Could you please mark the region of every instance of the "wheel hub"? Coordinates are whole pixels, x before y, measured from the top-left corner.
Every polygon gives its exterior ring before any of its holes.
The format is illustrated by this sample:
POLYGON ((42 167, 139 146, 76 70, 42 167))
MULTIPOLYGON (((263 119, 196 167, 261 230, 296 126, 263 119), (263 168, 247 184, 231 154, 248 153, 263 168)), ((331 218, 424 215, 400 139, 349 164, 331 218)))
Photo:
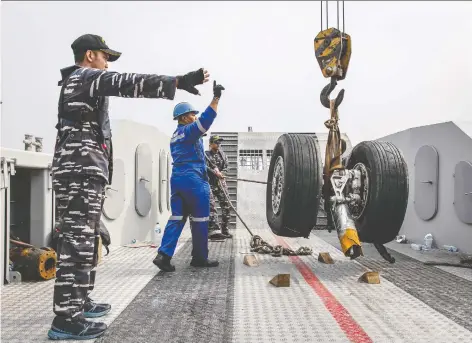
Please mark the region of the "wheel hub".
POLYGON ((284 164, 283 157, 279 156, 275 163, 273 176, 272 181, 272 207, 274 214, 278 214, 280 210, 280 205, 281 201, 284 182, 284 164))
POLYGON ((351 169, 357 172, 358 176, 352 186, 352 192, 359 195, 360 200, 353 202, 349 204, 349 210, 354 220, 357 220, 361 217, 365 210, 368 198, 369 190, 369 178, 366 166, 362 163, 358 163, 351 169))

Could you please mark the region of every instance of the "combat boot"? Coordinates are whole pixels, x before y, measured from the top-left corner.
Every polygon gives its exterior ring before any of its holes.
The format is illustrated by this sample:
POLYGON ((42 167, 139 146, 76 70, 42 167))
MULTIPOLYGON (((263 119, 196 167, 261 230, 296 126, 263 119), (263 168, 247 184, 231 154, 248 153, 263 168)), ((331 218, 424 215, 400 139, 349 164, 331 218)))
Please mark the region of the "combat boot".
POLYGON ((190 265, 194 267, 217 267, 219 264, 219 262, 215 260, 206 259, 208 260, 206 260, 193 257, 191 261, 190 265))
POLYGON ((87 297, 84 306, 83 311, 84 309, 84 317, 87 318, 95 318, 103 316, 107 314, 111 310, 111 306, 110 304, 102 303, 95 303, 91 298, 87 297))
POLYGON ((222 233, 221 234, 226 238, 232 238, 233 236, 234 235, 230 234, 228 229, 227 228, 223 228, 225 229, 222 229, 222 233))
POLYGON ((159 252, 153 262, 158 268, 165 272, 174 272, 175 270, 175 266, 170 263, 171 257, 163 253, 159 252))
POLYGON ((210 234, 209 234, 208 238, 211 240, 223 240, 228 237, 223 234, 218 232, 214 232, 210 234))
POLYGON ((66 339, 81 340, 92 339, 97 338, 103 335, 107 328, 107 324, 100 322, 87 321, 82 315, 80 315, 73 319, 60 316, 56 316, 53 321, 51 328, 48 332, 48 337, 53 340, 68 340, 66 339))

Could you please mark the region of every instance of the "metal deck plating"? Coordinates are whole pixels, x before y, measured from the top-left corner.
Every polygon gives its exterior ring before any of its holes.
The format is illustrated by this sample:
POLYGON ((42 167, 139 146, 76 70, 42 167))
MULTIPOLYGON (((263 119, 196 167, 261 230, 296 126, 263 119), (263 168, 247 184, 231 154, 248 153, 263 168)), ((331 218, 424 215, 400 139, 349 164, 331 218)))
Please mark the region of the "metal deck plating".
MULTIPOLYGON (((260 266, 250 268, 242 263, 244 254, 249 252, 249 236, 245 230, 237 229, 232 241, 210 243, 210 256, 220 259, 221 266, 211 269, 199 269, 189 266, 191 249, 189 230, 185 230, 181 240, 181 247, 173 260, 177 269, 176 273, 161 274, 152 263, 156 251, 151 248, 114 248, 99 267, 96 288, 92 295, 95 300, 108 301, 112 304, 112 312, 103 318, 111 329, 96 342, 220 342, 224 343, 269 342, 472 342, 470 302, 472 298, 472 282, 464 277, 451 274, 438 268, 424 266, 412 258, 396 253, 397 262, 394 266, 384 262, 377 254, 366 249, 366 256, 356 261, 349 260, 334 246, 327 242, 326 233, 319 233, 325 240, 312 235, 309 240, 281 239, 272 235, 268 229, 254 231, 270 243, 285 242, 294 249, 304 244, 314 248, 313 256, 275 258, 269 255, 256 255, 260 266), (356 280, 368 267, 380 271, 381 283, 377 285, 362 284, 356 280), (268 283, 278 273, 290 273, 291 285, 287 288, 277 288, 268 283), (333 266, 317 262, 317 252, 330 252, 335 261, 333 266)), ((52 306, 53 281, 33 283, 12 284, 2 288, 2 342, 48 342, 46 334, 53 317, 52 306)))

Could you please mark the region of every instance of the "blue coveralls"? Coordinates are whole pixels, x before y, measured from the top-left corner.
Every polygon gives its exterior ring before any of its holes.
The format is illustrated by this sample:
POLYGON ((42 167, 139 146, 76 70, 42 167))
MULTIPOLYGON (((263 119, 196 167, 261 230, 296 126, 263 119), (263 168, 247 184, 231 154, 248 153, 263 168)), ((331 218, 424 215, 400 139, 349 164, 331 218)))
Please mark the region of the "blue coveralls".
POLYGON ((177 243, 186 222, 188 216, 190 216, 193 247, 192 256, 197 259, 208 260, 208 224, 210 212, 210 190, 206 168, 202 136, 210 127, 216 117, 216 112, 209 106, 194 123, 186 125, 179 124, 171 139, 170 148, 173 161, 173 168, 170 182, 171 188, 171 209, 172 213, 165 228, 161 244, 158 251, 172 257, 175 251, 177 243))

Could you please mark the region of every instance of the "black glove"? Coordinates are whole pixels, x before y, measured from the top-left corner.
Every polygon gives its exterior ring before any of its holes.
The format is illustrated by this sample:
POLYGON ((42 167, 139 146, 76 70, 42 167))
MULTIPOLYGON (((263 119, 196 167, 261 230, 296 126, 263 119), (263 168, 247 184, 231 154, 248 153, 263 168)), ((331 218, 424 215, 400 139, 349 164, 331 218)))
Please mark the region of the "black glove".
POLYGON ((180 89, 184 90, 192 94, 196 95, 200 95, 199 91, 195 88, 195 84, 196 85, 204 84, 203 83, 205 79, 204 70, 205 69, 201 68, 200 69, 196 71, 190 72, 182 76, 177 76, 178 84, 177 88, 180 89))
POLYGON ((222 90, 226 90, 225 89, 222 85, 218 85, 217 86, 216 81, 214 81, 213 88, 214 97, 216 98, 220 98, 222 94, 222 90))

